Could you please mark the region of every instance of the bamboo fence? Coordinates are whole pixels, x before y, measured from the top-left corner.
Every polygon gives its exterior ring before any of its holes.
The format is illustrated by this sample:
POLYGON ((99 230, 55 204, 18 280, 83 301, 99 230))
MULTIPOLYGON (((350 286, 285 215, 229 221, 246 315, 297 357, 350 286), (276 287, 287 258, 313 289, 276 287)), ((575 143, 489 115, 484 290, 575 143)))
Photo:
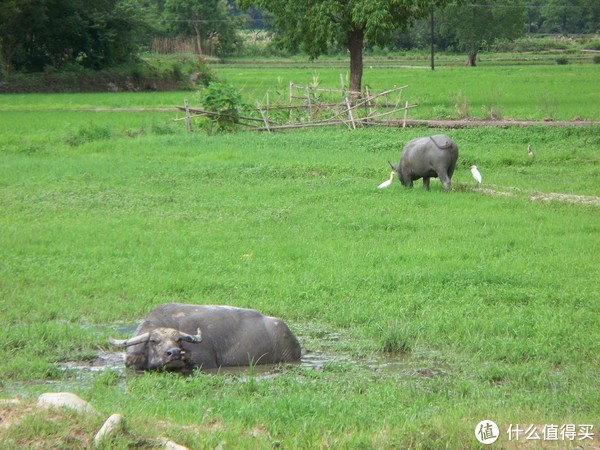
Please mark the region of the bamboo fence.
POLYGON ((373 95, 367 88, 359 97, 344 89, 332 89, 298 85, 290 82, 288 105, 270 105, 268 92, 262 106, 258 101, 256 109, 249 111, 244 115, 226 113, 189 106, 186 99, 183 106, 176 107, 185 112, 185 117, 174 120, 185 121, 189 132, 191 129, 191 119, 202 117, 225 121, 257 131, 266 131, 270 133, 279 130, 340 125, 345 125, 352 129, 364 126, 381 126, 406 127, 409 110, 418 106, 402 100, 402 92, 407 86, 396 87, 373 95), (291 115, 291 111, 303 111, 309 115, 300 121, 289 120, 285 121, 273 117, 274 113, 286 111, 291 115), (332 99, 336 95, 341 99, 336 103, 332 99))

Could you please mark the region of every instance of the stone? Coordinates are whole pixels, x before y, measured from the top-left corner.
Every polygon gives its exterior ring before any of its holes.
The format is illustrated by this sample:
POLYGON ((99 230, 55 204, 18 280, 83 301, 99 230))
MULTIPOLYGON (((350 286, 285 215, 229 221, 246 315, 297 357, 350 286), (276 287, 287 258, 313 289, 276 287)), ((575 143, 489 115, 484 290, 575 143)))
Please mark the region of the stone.
POLYGON ((164 449, 171 450, 190 450, 186 447, 178 444, 166 439, 162 439, 162 444, 164 449))
POLYGON ((62 393, 46 393, 42 394, 38 397, 37 404, 38 407, 42 407, 49 408, 53 407, 62 408, 62 407, 71 409, 81 414, 95 414, 96 412, 94 408, 88 403, 73 393, 64 392, 62 393))
POLYGON ((99 447, 105 440, 109 439, 114 436, 121 431, 124 427, 123 420, 123 416, 115 413, 108 418, 103 425, 94 438, 94 446, 99 447))

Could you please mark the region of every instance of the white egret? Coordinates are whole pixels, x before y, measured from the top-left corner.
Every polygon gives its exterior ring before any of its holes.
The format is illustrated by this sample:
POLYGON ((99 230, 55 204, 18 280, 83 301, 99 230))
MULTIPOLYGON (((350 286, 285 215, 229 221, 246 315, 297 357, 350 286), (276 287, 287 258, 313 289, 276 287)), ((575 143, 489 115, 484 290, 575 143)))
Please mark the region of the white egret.
POLYGON ((378 188, 381 189, 389 187, 392 184, 395 172, 393 170, 390 174, 390 178, 379 185, 378 188))
POLYGON ((479 171, 478 170, 476 165, 472 165, 470 169, 474 179, 480 184, 482 183, 482 177, 479 171))
POLYGON ((527 150, 528 155, 532 158, 534 158, 534 154, 532 150, 530 145, 528 145, 527 150))

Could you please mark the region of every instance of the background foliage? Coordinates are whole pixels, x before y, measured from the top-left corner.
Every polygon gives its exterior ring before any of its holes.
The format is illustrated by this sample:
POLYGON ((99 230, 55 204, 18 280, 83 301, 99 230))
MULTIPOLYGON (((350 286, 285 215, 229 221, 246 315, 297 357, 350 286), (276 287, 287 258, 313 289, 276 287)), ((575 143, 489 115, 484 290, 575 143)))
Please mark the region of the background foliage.
MULTIPOLYGON (((218 55, 241 55, 257 44, 261 33, 266 33, 268 46, 273 47, 280 37, 275 32, 273 17, 266 12, 254 9, 242 10, 232 1, 177 2, 157 0, 101 0, 90 3, 82 0, 59 1, 55 0, 4 0, 0 5, 0 76, 7 71, 42 71, 49 67, 62 70, 77 66, 96 69, 117 65, 136 57, 142 51, 150 49, 154 38, 178 39, 187 38, 210 40, 218 55)), ((592 0, 533 0, 523 4, 505 0, 496 0, 492 2, 467 2, 435 10, 436 32, 436 45, 439 50, 461 50, 466 48, 474 29, 483 30, 476 38, 488 47, 501 38, 514 38, 526 31, 530 33, 597 33, 600 21, 600 4, 592 0), (504 27, 495 27, 500 18, 504 27), (494 30, 491 35, 484 30, 494 30)), ((396 26, 406 24, 406 20, 395 21, 395 26, 385 18, 370 14, 368 8, 357 8, 357 14, 386 22, 386 27, 378 27, 382 33, 367 32, 365 44, 367 49, 386 48, 393 51, 428 47, 429 42, 429 19, 416 20, 410 29, 396 26)), ((319 53, 337 53, 343 38, 322 27, 310 32, 308 37, 319 40, 319 53), (331 39, 320 39, 327 34, 331 39)), ((272 49, 272 55, 282 50, 272 49)))
POLYGON ((146 2, 135 0, 102 0, 91 2, 79 0, 58 1, 54 0, 24 1, 9 0, 2 2, 0 9, 0 48, 5 67, 13 68, 17 70, 40 71, 47 67, 62 68, 72 64, 95 69, 115 65, 129 60, 146 36, 149 24, 148 19, 152 9, 148 13, 146 2))

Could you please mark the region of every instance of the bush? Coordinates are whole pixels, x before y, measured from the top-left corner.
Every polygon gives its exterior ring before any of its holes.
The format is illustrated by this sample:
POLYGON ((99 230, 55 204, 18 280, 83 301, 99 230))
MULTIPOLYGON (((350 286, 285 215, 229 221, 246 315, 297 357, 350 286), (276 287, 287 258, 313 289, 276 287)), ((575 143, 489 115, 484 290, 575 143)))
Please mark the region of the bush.
POLYGON ((213 73, 203 59, 195 58, 174 61, 153 59, 148 59, 98 71, 84 68, 76 64, 70 64, 62 70, 58 70, 52 66, 46 66, 45 71, 40 73, 4 73, 0 64, 0 80, 6 82, 0 84, 0 93, 45 92, 94 92, 191 90, 194 85, 207 86, 214 77, 213 73))
POLYGON ((513 41, 502 39, 495 41, 492 47, 493 51, 506 52, 525 53, 529 52, 538 53, 546 53, 550 51, 567 50, 574 48, 572 42, 557 39, 553 37, 529 36, 523 38, 517 39, 513 41))
POLYGON ((593 42, 589 42, 585 45, 585 49, 589 50, 593 50, 600 51, 600 41, 591 41, 593 42))
POLYGON ((600 55, 594 55, 593 59, 593 63, 596 64, 600 64, 600 55))
POLYGON ((113 132, 111 128, 105 125, 96 125, 92 123, 88 125, 83 125, 68 135, 66 140, 67 144, 73 147, 77 147, 85 144, 91 142, 111 139, 113 132))
POLYGON ((206 88, 200 94, 200 103, 205 110, 216 114, 203 119, 201 125, 210 134, 217 132, 228 131, 236 130, 239 119, 240 112, 247 107, 242 100, 241 94, 236 88, 231 85, 217 82, 210 82, 206 88))
POLYGON ((561 57, 556 59, 556 63, 559 65, 567 65, 569 61, 568 60, 567 58, 561 57))

